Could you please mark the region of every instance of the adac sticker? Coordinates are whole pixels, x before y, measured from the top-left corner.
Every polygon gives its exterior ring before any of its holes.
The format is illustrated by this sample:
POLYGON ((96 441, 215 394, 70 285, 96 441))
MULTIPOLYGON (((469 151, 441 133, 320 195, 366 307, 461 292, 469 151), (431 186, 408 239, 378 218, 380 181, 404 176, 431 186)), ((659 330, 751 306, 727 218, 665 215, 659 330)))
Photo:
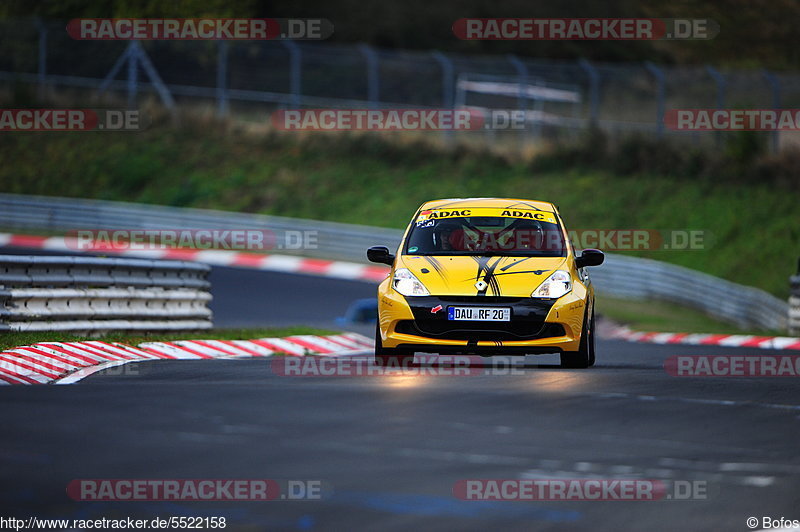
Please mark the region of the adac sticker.
POLYGON ((418 226, 424 222, 437 219, 467 217, 500 217, 530 219, 550 223, 556 223, 554 214, 550 212, 526 209, 511 209, 480 207, 482 208, 448 209, 438 209, 422 211, 416 220, 418 226))

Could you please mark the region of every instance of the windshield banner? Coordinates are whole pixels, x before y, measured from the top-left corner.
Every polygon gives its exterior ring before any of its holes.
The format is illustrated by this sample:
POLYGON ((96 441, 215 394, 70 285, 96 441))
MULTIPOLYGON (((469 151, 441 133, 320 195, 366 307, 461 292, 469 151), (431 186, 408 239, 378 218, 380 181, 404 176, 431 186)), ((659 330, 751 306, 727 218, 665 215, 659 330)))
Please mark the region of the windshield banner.
POLYGON ((449 209, 436 209, 421 211, 416 221, 418 225, 426 221, 445 218, 474 217, 500 217, 529 219, 556 224, 554 213, 536 210, 497 208, 481 207, 479 208, 449 209))

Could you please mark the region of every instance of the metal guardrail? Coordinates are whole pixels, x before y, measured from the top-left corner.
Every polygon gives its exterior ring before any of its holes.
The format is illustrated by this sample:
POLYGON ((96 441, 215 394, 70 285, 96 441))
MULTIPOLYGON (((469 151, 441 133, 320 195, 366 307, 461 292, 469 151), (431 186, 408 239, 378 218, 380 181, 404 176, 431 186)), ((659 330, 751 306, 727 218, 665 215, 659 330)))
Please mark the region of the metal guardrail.
POLYGON ((590 274, 598 292, 620 298, 645 300, 650 299, 664 300, 699 310, 717 318, 744 327, 758 327, 783 331, 787 326, 788 307, 787 303, 759 289, 735 283, 687 268, 649 259, 619 255, 607 254, 605 263, 600 267, 590 269, 590 274))
POLYGON ((65 330, 90 332, 100 330, 165 330, 206 329, 212 327, 212 314, 207 305, 211 298, 207 276, 210 266, 192 262, 112 258, 0 255, 0 330, 32 331, 65 330))
POLYGON ((797 275, 790 277, 790 283, 791 289, 789 301, 789 334, 791 335, 800 336, 800 270, 797 275))
MULTIPOLYGON (((390 249, 398 247, 403 234, 400 230, 271 216, 93 200, 0 194, 0 227, 10 229, 44 231, 61 234, 78 229, 243 229, 275 231, 317 231, 316 249, 283 250, 279 252, 336 260, 366 262, 365 249, 374 245, 387 245, 390 249)), ((697 309, 743 327, 760 327, 777 330, 787 328, 789 304, 761 290, 731 282, 686 268, 644 258, 607 254, 606 264, 590 271, 599 292, 612 296, 625 298, 666 300, 697 309)))
POLYGON ((0 194, 0 227, 11 230, 40 231, 57 234, 84 229, 113 230, 152 230, 215 229, 222 230, 243 229, 274 232, 279 241, 283 240, 282 234, 287 231, 315 231, 317 238, 317 248, 291 249, 280 249, 281 253, 307 256, 319 258, 365 262, 365 248, 375 244, 383 244, 397 247, 402 236, 402 231, 364 226, 241 213, 95 200, 4 194, 0 194))

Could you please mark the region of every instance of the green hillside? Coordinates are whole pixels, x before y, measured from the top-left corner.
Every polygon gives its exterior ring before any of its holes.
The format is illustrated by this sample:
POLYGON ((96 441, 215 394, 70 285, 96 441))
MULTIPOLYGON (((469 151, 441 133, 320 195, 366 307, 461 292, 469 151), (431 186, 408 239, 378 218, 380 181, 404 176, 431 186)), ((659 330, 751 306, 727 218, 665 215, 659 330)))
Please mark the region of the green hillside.
POLYGON ((800 208, 797 189, 785 183, 710 175, 701 176, 663 175, 634 167, 616 173, 607 165, 565 156, 512 161, 487 152, 463 147, 441 150, 424 143, 402 143, 377 136, 247 134, 194 125, 181 128, 157 127, 139 134, 70 133, 18 134, 0 136, 0 191, 106 199, 253 212, 399 228, 403 227, 416 207, 425 200, 440 197, 503 196, 544 199, 557 203, 569 227, 576 229, 704 230, 708 235, 706 249, 687 251, 658 250, 631 252, 705 271, 737 282, 761 287, 782 298, 787 295, 788 276, 794 272, 800 252, 800 208))

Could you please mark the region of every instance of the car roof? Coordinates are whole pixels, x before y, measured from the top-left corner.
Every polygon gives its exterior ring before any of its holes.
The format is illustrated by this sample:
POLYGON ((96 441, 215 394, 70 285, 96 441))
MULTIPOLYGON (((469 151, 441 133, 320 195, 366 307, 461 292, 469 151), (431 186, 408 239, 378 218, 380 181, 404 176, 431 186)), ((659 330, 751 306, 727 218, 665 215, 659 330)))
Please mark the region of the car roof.
POLYGON ((428 201, 421 206, 421 210, 433 209, 452 208, 483 207, 509 209, 530 209, 551 212, 556 212, 556 208, 552 203, 543 201, 536 200, 505 198, 451 198, 428 201))

